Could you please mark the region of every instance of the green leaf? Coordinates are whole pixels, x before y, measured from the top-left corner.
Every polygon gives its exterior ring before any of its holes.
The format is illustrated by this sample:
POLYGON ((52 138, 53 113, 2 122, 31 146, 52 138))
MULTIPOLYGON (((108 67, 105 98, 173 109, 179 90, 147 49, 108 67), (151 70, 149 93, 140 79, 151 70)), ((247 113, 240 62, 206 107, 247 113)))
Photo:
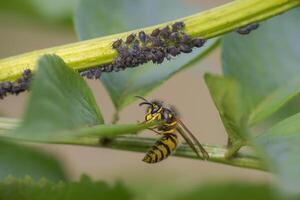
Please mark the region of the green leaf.
POLYGON ((88 176, 82 176, 79 182, 62 182, 54 183, 46 180, 34 181, 30 177, 26 177, 22 179, 16 179, 13 177, 8 177, 4 182, 0 183, 0 199, 21 200, 28 200, 26 199, 35 200, 54 200, 52 199, 61 200, 81 200, 85 199, 92 200, 101 200, 99 199, 108 200, 129 200, 133 199, 133 196, 129 190, 120 182, 115 184, 111 186, 101 181, 92 181, 88 176))
POLYGON ((229 137, 234 144, 237 141, 244 140, 246 133, 246 129, 244 125, 245 119, 245 112, 243 108, 243 103, 241 95, 240 86, 238 82, 233 79, 209 74, 205 74, 204 77, 212 98, 219 112, 219 114, 229 137))
POLYGON ((31 88, 31 94, 28 106, 23 119, 19 127, 14 131, 14 135, 23 138, 33 140, 48 140, 52 139, 56 140, 63 138, 72 136, 73 131, 80 128, 104 123, 102 117, 91 91, 83 79, 79 75, 79 74, 73 71, 64 63, 62 59, 54 55, 45 55, 38 62, 38 69, 35 75, 31 88), (69 135, 61 134, 64 131, 68 131, 69 135))
POLYGON ((263 99, 253 110, 249 118, 249 124, 255 124, 261 121, 262 121, 278 110, 288 102, 295 97, 299 95, 300 91, 300 79, 296 79, 298 80, 291 81, 281 87, 280 87, 270 94, 263 99))
POLYGON ((266 184, 259 183, 253 184, 243 182, 237 183, 228 183, 206 184, 202 186, 198 187, 184 195, 180 195, 177 199, 176 197, 175 200, 197 200, 201 199, 210 200, 221 200, 219 199, 228 200, 254 200, 252 199, 259 200, 272 200, 279 199, 272 194, 272 190, 270 186, 266 184))
POLYGON ((262 135, 254 140, 258 144, 268 157, 269 168, 275 173, 279 176, 279 182, 286 191, 300 194, 300 173, 299 175, 300 162, 300 113, 299 113, 278 123, 268 130, 262 135))
POLYGON ((80 129, 76 131, 73 133, 74 135, 82 137, 87 136, 98 136, 96 137, 103 136, 111 137, 115 136, 127 134, 135 134, 139 131, 152 127, 158 123, 142 124, 138 123, 140 124, 119 124, 99 125, 91 127, 80 129))
MULTIPOLYGON (((83 0, 80 3, 75 17, 76 29, 80 39, 88 39, 134 29, 163 22, 190 14, 199 10, 197 6, 188 4, 178 0, 167 1, 155 0, 150 1, 146 0, 137 1, 125 0, 91 0, 87 1, 83 0)), ((101 80, 109 93, 117 110, 119 110, 136 100, 135 95, 139 95, 144 96, 157 87, 174 74, 203 58, 205 54, 215 46, 215 40, 212 40, 203 48, 195 50, 192 54, 184 55, 160 65, 156 65, 149 63, 134 69, 129 69, 125 71, 121 72, 105 74, 102 76, 101 80)))
POLYGON ((0 179, 2 180, 9 175, 11 175, 20 178, 26 176, 24 175, 29 175, 35 179, 39 179, 43 177, 53 181, 64 180, 66 179, 65 173, 59 163, 56 159, 49 155, 36 150, 32 149, 31 148, 2 141, 0 141, 0 179))
MULTIPOLYGON (((298 92, 300 84, 294 85, 289 81, 299 79, 300 70, 299 63, 300 52, 299 43, 299 36, 300 28, 299 23, 300 13, 300 9, 296 9, 285 14, 273 18, 267 21, 262 23, 258 30, 252 32, 248 36, 243 36, 236 33, 229 34, 223 38, 222 51, 223 70, 226 77, 231 77, 235 79, 241 84, 243 96, 245 100, 245 105, 251 115, 251 124, 261 121, 272 114, 284 105, 292 97, 298 92)), ((296 113, 299 108, 292 108, 296 113)))
POLYGON ((0 13, 9 13, 19 17, 25 18, 29 18, 35 21, 40 21, 44 23, 55 24, 57 25, 59 23, 63 25, 67 25, 69 26, 73 23, 71 18, 73 11, 77 4, 78 0, 67 0, 63 1, 55 0, 42 0, 44 1, 36 0, 29 0, 25 1, 19 0, 13 0, 9 1, 0 1, 0 13))

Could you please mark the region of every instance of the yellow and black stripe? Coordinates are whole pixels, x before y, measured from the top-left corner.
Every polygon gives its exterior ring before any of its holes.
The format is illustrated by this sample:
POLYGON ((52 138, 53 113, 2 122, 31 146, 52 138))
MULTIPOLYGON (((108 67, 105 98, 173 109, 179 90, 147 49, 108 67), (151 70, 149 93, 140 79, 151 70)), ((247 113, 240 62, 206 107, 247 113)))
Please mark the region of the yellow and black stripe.
POLYGON ((156 163, 163 160, 169 156, 176 148, 178 143, 177 135, 175 134, 165 133, 167 134, 163 134, 163 135, 147 153, 143 160, 144 162, 149 163, 156 163))

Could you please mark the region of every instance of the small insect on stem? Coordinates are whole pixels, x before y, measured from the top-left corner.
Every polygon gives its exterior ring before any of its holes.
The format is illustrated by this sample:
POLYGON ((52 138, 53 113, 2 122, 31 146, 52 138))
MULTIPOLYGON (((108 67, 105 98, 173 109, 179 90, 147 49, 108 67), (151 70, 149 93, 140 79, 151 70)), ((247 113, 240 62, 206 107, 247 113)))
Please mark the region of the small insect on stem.
POLYGON ((187 127, 179 118, 178 114, 175 110, 175 108, 165 106, 161 101, 149 101, 142 97, 138 96, 137 97, 144 101, 138 105, 147 105, 147 111, 145 117, 145 121, 141 123, 150 123, 154 121, 162 121, 162 124, 157 126, 149 129, 162 136, 157 141, 146 154, 143 161, 147 163, 156 163, 165 159, 174 152, 177 147, 179 142, 177 134, 178 132, 181 136, 187 143, 196 154, 200 158, 204 159, 208 159, 209 155, 197 139, 187 127))
POLYGON ((146 43, 146 33, 144 31, 140 31, 138 35, 140 41, 144 44, 146 43))
POLYGON ((172 26, 172 32, 176 32, 183 29, 184 27, 185 26, 183 22, 175 22, 172 26))
POLYGON ((248 25, 237 29, 236 32, 237 32, 242 35, 246 35, 250 33, 251 31, 256 30, 259 26, 259 24, 257 23, 252 23, 254 24, 250 24, 248 25))
POLYGON ((159 35, 160 31, 160 29, 156 28, 158 29, 154 29, 150 35, 153 37, 157 37, 159 35))
POLYGON ((131 44, 134 40, 136 36, 136 35, 132 33, 132 34, 129 35, 126 39, 125 43, 127 44, 131 44))
POLYGON ((113 49, 117 49, 120 48, 123 42, 123 40, 121 39, 116 40, 114 43, 113 41, 112 47, 113 49))

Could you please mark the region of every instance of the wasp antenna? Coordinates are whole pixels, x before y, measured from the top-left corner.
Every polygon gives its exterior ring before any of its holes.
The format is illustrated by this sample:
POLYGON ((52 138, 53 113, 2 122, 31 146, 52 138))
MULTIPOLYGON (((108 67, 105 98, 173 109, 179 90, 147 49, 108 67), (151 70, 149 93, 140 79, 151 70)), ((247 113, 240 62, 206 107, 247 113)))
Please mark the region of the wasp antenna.
POLYGON ((138 105, 140 106, 144 105, 148 105, 152 106, 153 105, 149 102, 143 102, 138 105))
POLYGON ((135 97, 145 101, 146 102, 150 102, 148 100, 141 96, 135 96, 135 97))

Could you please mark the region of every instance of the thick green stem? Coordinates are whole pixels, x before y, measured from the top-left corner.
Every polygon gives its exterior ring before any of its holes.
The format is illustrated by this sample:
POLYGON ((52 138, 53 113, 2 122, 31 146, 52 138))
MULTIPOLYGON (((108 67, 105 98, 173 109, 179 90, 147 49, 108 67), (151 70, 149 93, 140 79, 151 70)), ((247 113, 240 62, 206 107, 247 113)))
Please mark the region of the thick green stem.
POLYGON ((90 67, 112 62, 113 59, 117 56, 117 52, 111 48, 112 42, 119 38, 126 38, 130 33, 142 30, 148 33, 155 29, 174 23, 176 21, 183 21, 186 25, 185 32, 193 37, 202 37, 208 39, 225 33, 234 30, 239 27, 252 23, 261 21, 284 12, 300 5, 300 0, 236 0, 224 5, 204 12, 158 25, 128 32, 80 42, 56 47, 35 51, 12 57, 0 60, 0 81, 14 80, 21 76, 24 69, 30 69, 34 71, 37 59, 44 54, 55 54, 63 58, 67 65, 76 70, 82 70, 90 67))
MULTIPOLYGON (((100 130, 96 127, 88 129, 83 129, 82 134, 85 135, 93 135, 93 137, 80 137, 72 139, 68 139, 55 141, 56 140, 46 141, 41 141, 41 143, 60 144, 79 145, 83 146, 96 147, 102 147, 122 150, 140 152, 145 152, 155 143, 156 139, 145 138, 134 136, 119 136, 111 138, 104 138, 100 140, 97 133, 100 130)), ((210 157, 208 160, 209 161, 245 168, 264 170, 267 170, 263 163, 260 159, 253 155, 242 153, 237 153, 234 157, 230 159, 226 159, 225 155, 227 151, 227 148, 223 146, 213 145, 203 145, 210 157)), ((17 138, 10 137, 10 136, 8 131, 16 127, 18 122, 17 120, 13 120, 4 118, 0 118, 0 131, 2 139, 17 140, 21 139, 17 138)), ((195 159, 199 159, 195 153, 188 145, 184 143, 178 147, 174 155, 176 156, 195 159)), ((36 141, 26 140, 28 142, 38 142, 36 141)), ((25 140, 21 140, 24 142, 25 140)))

